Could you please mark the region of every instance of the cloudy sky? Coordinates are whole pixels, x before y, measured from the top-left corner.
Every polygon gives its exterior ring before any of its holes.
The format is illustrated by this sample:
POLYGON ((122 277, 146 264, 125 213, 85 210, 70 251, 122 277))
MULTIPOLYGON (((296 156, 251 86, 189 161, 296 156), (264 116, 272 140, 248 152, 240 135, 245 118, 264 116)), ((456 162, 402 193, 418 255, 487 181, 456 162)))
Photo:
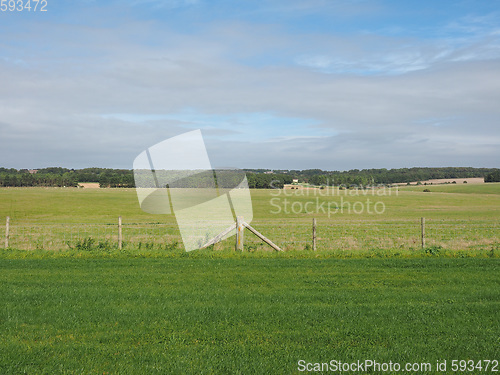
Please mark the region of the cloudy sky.
POLYGON ((0 167, 31 168, 52 166, 132 168, 133 160, 141 151, 167 138, 201 128, 213 166, 249 168, 345 170, 355 168, 393 168, 419 166, 455 166, 500 167, 500 0, 441 0, 437 1, 357 0, 47 0, 46 12, 0 10, 0 167))

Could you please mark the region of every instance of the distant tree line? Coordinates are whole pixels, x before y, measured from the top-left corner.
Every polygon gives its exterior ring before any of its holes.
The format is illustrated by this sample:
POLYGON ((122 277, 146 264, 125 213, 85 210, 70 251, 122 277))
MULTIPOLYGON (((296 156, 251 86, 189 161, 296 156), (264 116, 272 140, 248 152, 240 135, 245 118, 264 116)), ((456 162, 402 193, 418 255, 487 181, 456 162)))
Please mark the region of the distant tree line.
MULTIPOLYGON (((417 168, 383 169, 370 169, 342 171, 324 171, 319 169, 299 170, 286 170, 272 171, 264 169, 245 169, 249 187, 258 189, 267 188, 281 188, 286 184, 290 184, 294 179, 314 185, 324 185, 333 186, 346 185, 369 186, 383 184, 403 183, 433 179, 446 179, 484 177, 486 182, 500 181, 500 169, 492 168, 452 167, 434 168, 417 168)), ((132 170, 122 169, 96 168, 70 169, 58 167, 44 168, 36 170, 0 168, 0 186, 7 187, 29 187, 33 186, 50 187, 77 187, 78 183, 89 182, 99 183, 101 188, 114 187, 131 188, 135 187, 134 175, 132 170)), ((213 186, 213 177, 218 176, 218 184, 225 187, 236 186, 242 178, 242 174, 223 173, 218 171, 191 176, 178 186, 183 187, 187 184, 193 187, 208 187, 213 186)))
POLYGON ((78 183, 78 180, 75 174, 70 171, 63 168, 51 168, 41 169, 36 173, 30 173, 28 170, 24 169, 19 170, 13 169, 0 168, 0 186, 7 187, 65 187, 63 186, 72 187, 76 187, 78 183))
POLYGON ((494 171, 485 176, 485 182, 500 182, 500 170, 495 170, 497 171, 494 171))
POLYGON ((92 182, 99 183, 101 187, 135 187, 132 171, 128 170, 109 169, 101 168, 88 168, 76 170, 58 167, 42 168, 37 170, 17 169, 0 168, 0 186, 5 187, 77 187, 80 182, 92 182))
POLYGON ((247 172, 247 177, 249 188, 261 189, 278 188, 282 188, 286 184, 291 184, 295 177, 293 175, 272 173, 272 174, 257 173, 247 172))
MULTIPOLYGON (((251 187, 259 188, 269 180, 277 180, 281 183, 290 184, 294 178, 302 182, 318 186, 324 185, 327 186, 372 186, 382 184, 388 184, 415 182, 436 179, 444 179, 486 177, 496 173, 497 177, 500 169, 490 168, 454 167, 428 168, 415 167, 415 168, 383 169, 365 169, 361 170, 355 169, 347 171, 324 171, 319 169, 301 170, 303 171, 292 170, 288 171, 284 170, 277 171, 263 170, 247 170, 248 181, 257 180, 261 183, 251 187)), ((280 184, 273 183, 276 187, 280 184)), ((268 183, 266 187, 270 187, 268 183)))
POLYGON ((316 169, 297 172, 293 173, 295 178, 313 185, 327 185, 331 186, 348 185, 368 186, 382 184, 387 184, 404 183, 437 179, 469 178, 484 177, 496 171, 498 173, 499 169, 485 168, 458 167, 424 168, 416 167, 415 168, 383 169, 365 169, 361 170, 355 169, 347 171, 333 171, 327 172, 316 169))

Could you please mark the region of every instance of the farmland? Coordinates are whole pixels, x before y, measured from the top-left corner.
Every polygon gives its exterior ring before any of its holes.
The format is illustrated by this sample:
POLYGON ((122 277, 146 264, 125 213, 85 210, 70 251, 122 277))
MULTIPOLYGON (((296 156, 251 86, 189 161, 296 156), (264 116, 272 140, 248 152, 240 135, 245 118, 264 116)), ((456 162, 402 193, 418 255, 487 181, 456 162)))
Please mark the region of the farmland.
MULTIPOLYGON (((440 207, 431 214, 431 218, 442 219, 454 218, 458 215, 486 218, 498 218, 500 207, 500 183, 476 185, 455 185, 417 186, 399 187, 398 192, 394 189, 381 192, 362 194, 347 190, 340 191, 336 189, 329 194, 318 190, 308 191, 258 190, 251 190, 255 220, 286 219, 295 218, 307 220, 310 215, 320 218, 327 218, 327 213, 320 212, 306 216, 302 213, 274 214, 270 200, 274 197, 288 198, 293 201, 304 202, 318 197, 323 200, 337 200, 341 197, 351 202, 373 196, 384 202, 388 209, 376 219, 406 219, 419 217, 424 213, 428 213, 430 208, 440 207), (425 188, 431 189, 431 193, 421 194, 425 188), (461 195, 475 193, 474 197, 461 195), (434 192, 450 194, 433 194, 434 192)), ((120 215, 132 222, 148 222, 153 221, 174 222, 172 215, 154 215, 143 212, 138 205, 135 189, 85 189, 63 188, 1 188, 0 193, 0 213, 4 218, 7 214, 23 223, 45 222, 58 223, 111 223, 120 215)), ((329 217, 332 221, 372 219, 352 213, 329 217)))
MULTIPOLYGON (((312 218, 316 218, 318 227, 318 249, 322 252, 349 252, 352 256, 373 250, 381 250, 402 253, 417 249, 420 245, 420 217, 426 217, 426 246, 440 246, 450 251, 489 250, 499 244, 500 214, 500 184, 494 184, 470 185, 412 186, 395 189, 384 189, 364 191, 348 190, 252 190, 253 214, 252 225, 288 251, 300 251, 310 247, 312 218), (427 188, 432 192, 422 192, 427 188)), ((5 188, 0 190, 0 217, 11 216, 11 247, 29 250, 68 250, 71 245, 87 238, 117 244, 117 216, 122 216, 124 225, 123 234, 127 250, 134 251, 141 245, 168 246, 181 241, 174 215, 150 215, 140 209, 134 189, 5 188)), ((250 250, 268 249, 251 236, 247 236, 246 243, 250 250)), ((215 246, 215 250, 231 250, 234 242, 227 240, 215 246)), ((4 219, 0 219, 0 233, 3 233, 4 219)))
MULTIPOLYGON (((169 373, 174 374, 299 374, 298 361, 315 362, 372 360, 383 362, 431 364, 433 370, 419 373, 436 373, 436 361, 448 360, 448 374, 452 360, 500 360, 500 344, 500 285, 499 234, 500 184, 430 186, 431 193, 414 186, 368 198, 384 203, 385 211, 379 214, 349 212, 347 203, 364 202, 369 196, 338 190, 327 196, 303 191, 281 193, 271 190, 252 191, 254 214, 252 224, 285 249, 284 253, 271 252, 247 234, 245 252, 234 252, 234 236, 213 248, 185 253, 182 248, 142 247, 130 240, 121 252, 116 247, 72 249, 52 238, 39 248, 11 248, 0 252, 0 373, 4 374, 30 373, 101 374, 169 373), (346 210, 337 213, 307 210, 306 202, 316 202, 344 202, 346 210), (420 249, 419 221, 423 215, 427 220, 429 249, 420 249), (318 251, 308 248, 312 217, 318 220, 318 251), (53 249, 50 242, 63 245, 53 249), (284 211, 286 197, 289 213, 284 211)), ((177 239, 174 216, 146 214, 139 209, 134 189, 20 189, 0 189, 0 217, 11 216, 12 242, 16 244, 16 230, 55 228, 52 236, 62 236, 61 228, 108 228, 100 232, 81 230, 84 236, 105 235, 114 244, 117 216, 124 218, 124 236, 132 239, 133 229, 164 228, 166 244, 177 239)))

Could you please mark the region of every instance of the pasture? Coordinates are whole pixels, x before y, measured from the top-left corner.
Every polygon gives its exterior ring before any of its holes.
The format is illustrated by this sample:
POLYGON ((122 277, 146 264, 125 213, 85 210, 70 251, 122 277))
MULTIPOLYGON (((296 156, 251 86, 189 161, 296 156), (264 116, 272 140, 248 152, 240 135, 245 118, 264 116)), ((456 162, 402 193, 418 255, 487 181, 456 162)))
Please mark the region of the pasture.
MULTIPOLYGON (((418 218, 423 215, 435 219, 450 219, 461 215, 465 218, 497 219, 500 211, 500 183, 479 184, 411 186, 363 192, 364 191, 331 189, 327 191, 317 190, 303 190, 255 189, 251 190, 254 212, 254 220, 299 219, 307 220, 311 216, 332 221, 375 219, 382 220, 394 219, 399 220, 418 218), (367 198, 383 202, 386 207, 385 213, 378 215, 365 213, 361 215, 351 212, 332 214, 328 218, 328 212, 319 211, 314 213, 283 211, 276 213, 276 205, 283 207, 285 197, 291 204, 294 202, 305 203, 319 197, 319 201, 338 201, 342 198, 347 202, 366 201, 367 198), (271 202, 272 198, 280 198, 282 202, 275 201, 271 202), (431 193, 423 193, 423 189, 430 189, 431 193)), ((0 217, 10 216, 23 223, 114 223, 119 215, 132 222, 158 222, 173 223, 176 219, 171 215, 156 215, 143 212, 138 205, 135 189, 87 189, 65 188, 0 188, 0 217)))
MULTIPOLYGON (((498 246, 500 229, 500 183, 476 185, 409 186, 396 189, 358 190, 252 190, 253 214, 252 225, 285 250, 300 251, 311 248, 312 218, 317 220, 317 251, 354 256, 368 252, 375 253, 380 250, 394 254, 407 254, 421 247, 420 217, 426 218, 425 246, 438 246, 447 251, 487 251, 498 246), (432 192, 422 192, 426 187, 432 192)), ((0 233, 4 234, 5 216, 11 217, 10 247, 27 250, 66 251, 89 238, 107 248, 117 244, 117 217, 122 215, 124 248, 133 251, 143 247, 172 248, 175 243, 182 247, 174 215, 158 215, 145 213, 140 209, 134 189, 122 189, 0 188, 0 233)), ((251 235, 247 235, 245 241, 248 250, 268 250, 251 235)), ((235 242, 230 239, 215 245, 214 250, 231 250, 235 242)))
POLYGON ((252 191, 254 212, 253 225, 285 249, 284 253, 273 252, 246 234, 245 252, 234 252, 234 237, 211 248, 187 253, 178 244, 174 216, 150 215, 139 210, 134 190, 101 189, 0 189, 0 218, 12 217, 12 247, 0 251, 0 374, 139 374, 299 374, 299 360, 309 363, 336 361, 353 362, 369 359, 382 363, 429 364, 432 370, 412 373, 437 373, 436 362, 447 360, 449 374, 452 360, 495 361, 500 360, 500 287, 499 232, 500 184, 470 186, 440 186, 444 191, 425 193, 418 187, 400 188, 398 193, 372 196, 337 190, 328 195, 295 191, 290 197, 272 190, 252 191), (365 202, 367 198, 384 203, 385 211, 379 214, 348 212, 346 203, 365 202), (307 202, 342 202, 345 212, 308 212, 307 202), (112 246, 68 247, 79 242, 77 237, 66 238, 65 228, 80 232, 83 239, 96 235, 94 246, 105 243, 112 246), (116 247, 116 218, 121 215, 124 220, 124 237, 129 241, 120 252, 116 247), (309 248, 312 217, 318 220, 318 251, 309 248), (421 249, 419 220, 426 216, 429 248, 421 249), (150 237, 133 242, 133 236, 149 230, 150 237), (289 212, 284 212, 287 198, 289 212))

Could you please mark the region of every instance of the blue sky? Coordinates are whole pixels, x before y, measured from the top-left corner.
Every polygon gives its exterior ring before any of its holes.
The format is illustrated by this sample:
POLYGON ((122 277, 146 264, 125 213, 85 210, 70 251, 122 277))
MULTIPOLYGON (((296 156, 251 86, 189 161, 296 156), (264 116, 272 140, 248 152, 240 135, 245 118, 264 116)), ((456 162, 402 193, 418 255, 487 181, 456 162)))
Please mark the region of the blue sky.
POLYGON ((344 170, 354 168, 390 168, 420 166, 458 166, 497 167, 500 159, 500 1, 445 0, 441 1, 326 0, 286 1, 130 0, 122 1, 48 0, 45 12, 0 12, 0 166, 22 168, 57 166, 80 168, 92 166, 131 168, 135 156, 148 147, 170 137, 195 129, 202 129, 213 165, 247 168, 344 170))

